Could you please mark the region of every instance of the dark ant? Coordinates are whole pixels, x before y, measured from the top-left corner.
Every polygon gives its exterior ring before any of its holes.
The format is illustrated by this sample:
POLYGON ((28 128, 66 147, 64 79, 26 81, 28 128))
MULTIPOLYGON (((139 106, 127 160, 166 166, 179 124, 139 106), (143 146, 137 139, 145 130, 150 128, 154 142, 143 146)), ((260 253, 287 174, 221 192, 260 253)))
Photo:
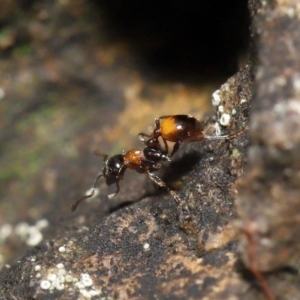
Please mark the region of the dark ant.
POLYGON ((119 183, 122 179, 127 168, 137 171, 139 173, 147 173, 150 179, 158 185, 158 186, 166 188, 168 192, 172 195, 178 205, 181 206, 181 199, 173 190, 169 189, 163 181, 159 177, 151 172, 161 169, 161 161, 170 161, 170 159, 159 146, 157 147, 146 147, 142 150, 138 149, 132 149, 128 151, 124 154, 115 155, 110 158, 106 155, 104 155, 104 166, 102 172, 97 177, 92 187, 92 191, 87 195, 77 200, 72 206, 72 211, 76 210, 79 203, 86 199, 91 197, 95 195, 96 189, 96 185, 99 179, 103 176, 106 180, 106 184, 109 186, 116 183, 117 188, 116 192, 107 197, 111 198, 119 192, 120 188, 119 183))
POLYGON ((91 191, 88 195, 84 196, 76 201, 71 207, 73 212, 81 202, 86 199, 94 196, 96 191, 96 184, 101 177, 104 177, 108 186, 116 183, 117 191, 107 197, 111 198, 119 192, 120 188, 119 183, 122 179, 127 169, 135 170, 139 173, 147 173, 150 179, 159 186, 165 188, 172 196, 180 209, 180 213, 186 212, 187 216, 180 215, 181 220, 189 218, 189 213, 187 204, 181 199, 177 193, 169 188, 159 177, 151 172, 161 169, 161 162, 166 161, 171 161, 171 158, 178 149, 182 143, 200 141, 207 139, 232 139, 245 130, 230 135, 220 136, 208 136, 203 131, 205 123, 202 123, 193 117, 188 115, 174 115, 170 116, 163 116, 155 119, 155 128, 152 135, 139 134, 139 138, 146 146, 143 150, 137 149, 132 149, 123 154, 114 155, 110 158, 106 155, 101 154, 104 158, 104 166, 102 172, 96 178, 91 191), (168 154, 169 151, 167 141, 175 142, 171 155, 168 154), (159 136, 163 139, 164 148, 160 145, 159 136))

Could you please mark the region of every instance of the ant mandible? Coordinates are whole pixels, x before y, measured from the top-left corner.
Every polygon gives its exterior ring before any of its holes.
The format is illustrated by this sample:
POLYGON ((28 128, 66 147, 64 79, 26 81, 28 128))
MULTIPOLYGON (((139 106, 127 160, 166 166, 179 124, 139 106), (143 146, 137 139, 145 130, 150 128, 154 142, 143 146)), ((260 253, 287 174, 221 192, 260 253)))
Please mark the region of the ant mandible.
POLYGON ((142 150, 138 149, 132 149, 123 154, 114 155, 110 158, 104 154, 104 166, 102 171, 95 180, 90 193, 77 200, 71 207, 73 212, 81 202, 86 199, 94 196, 96 192, 96 184, 101 177, 104 177, 108 186, 116 183, 117 191, 107 197, 111 198, 120 191, 119 181, 123 179, 126 169, 136 170, 139 173, 147 173, 150 179, 159 186, 165 188, 173 197, 179 208, 189 214, 187 204, 181 199, 177 193, 169 188, 159 177, 151 172, 161 169, 161 162, 166 161, 171 161, 171 158, 178 149, 182 143, 200 141, 207 139, 231 139, 235 137, 245 130, 245 129, 231 135, 217 136, 209 136, 204 133, 204 127, 205 123, 202 123, 193 117, 188 115, 172 115, 168 116, 162 116, 155 119, 155 128, 152 134, 148 135, 141 133, 139 135, 139 139, 144 142, 146 147, 142 150), (175 143, 171 155, 168 154, 169 151, 167 141, 175 143), (160 145, 159 138, 162 138, 164 148, 160 145))

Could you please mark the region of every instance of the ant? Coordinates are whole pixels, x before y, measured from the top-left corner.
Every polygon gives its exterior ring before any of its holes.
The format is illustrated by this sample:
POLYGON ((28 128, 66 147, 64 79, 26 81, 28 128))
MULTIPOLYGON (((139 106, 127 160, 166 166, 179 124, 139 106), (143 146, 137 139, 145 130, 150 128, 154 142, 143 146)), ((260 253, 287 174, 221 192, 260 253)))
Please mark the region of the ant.
POLYGON ((147 173, 150 179, 158 185, 158 186, 166 188, 168 192, 172 195, 178 205, 181 206, 181 200, 177 193, 167 187, 166 185, 159 177, 151 172, 161 169, 161 161, 170 161, 170 159, 161 148, 159 144, 158 146, 146 147, 142 150, 138 149, 132 149, 128 151, 124 154, 119 154, 115 155, 110 158, 105 154, 99 154, 104 157, 104 166, 102 172, 96 178, 92 187, 91 191, 88 195, 84 196, 76 201, 72 206, 72 211, 75 211, 80 202, 86 199, 91 197, 95 195, 96 189, 96 185, 99 179, 103 176, 106 180, 106 184, 109 186, 113 184, 116 184, 117 189, 115 193, 109 195, 109 200, 118 193, 120 189, 119 183, 123 178, 126 169, 131 169, 136 171, 139 173, 147 173))
POLYGON ((231 139, 235 137, 245 130, 245 129, 231 135, 217 136, 209 136, 204 133, 204 127, 205 123, 202 123, 190 115, 171 115, 169 116, 162 116, 155 119, 155 128, 152 135, 147 135, 140 132, 139 138, 146 146, 143 150, 139 149, 132 149, 123 154, 115 155, 109 158, 104 154, 99 154, 104 157, 104 166, 102 172, 96 177, 90 193, 77 200, 72 206, 72 211, 76 210, 77 206, 85 199, 93 197, 96 192, 96 184, 101 177, 104 177, 108 186, 116 184, 117 189, 115 193, 108 195, 109 199, 116 195, 120 189, 119 182, 123 179, 126 169, 136 170, 139 173, 146 173, 153 182, 159 186, 165 188, 173 197, 179 208, 181 213, 186 212, 188 216, 180 215, 180 220, 189 218, 189 212, 187 204, 181 199, 177 193, 169 188, 166 183, 153 173, 161 168, 161 162, 167 161, 171 161, 171 158, 178 149, 182 143, 191 142, 202 141, 206 139, 231 139), (167 141, 175 143, 170 156, 167 141), (163 148, 159 141, 161 136, 164 146, 163 148))
POLYGON ((161 137, 164 144, 166 154, 169 151, 167 141, 175 143, 172 151, 170 157, 171 157, 177 152, 179 148, 182 143, 202 141, 208 139, 230 139, 234 138, 244 131, 246 129, 242 129, 242 130, 230 135, 216 136, 210 136, 205 134, 204 129, 207 122, 200 122, 195 118, 189 115, 168 115, 155 118, 155 128, 150 136, 149 135, 142 133, 139 134, 139 138, 146 146, 151 147, 156 147, 160 144, 158 139, 161 137))

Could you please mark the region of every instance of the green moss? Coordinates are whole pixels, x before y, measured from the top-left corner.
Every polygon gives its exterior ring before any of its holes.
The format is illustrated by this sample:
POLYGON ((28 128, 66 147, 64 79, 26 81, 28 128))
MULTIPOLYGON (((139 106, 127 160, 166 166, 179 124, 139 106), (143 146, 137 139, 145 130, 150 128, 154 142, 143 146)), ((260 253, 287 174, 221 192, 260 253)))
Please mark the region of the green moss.
POLYGON ((30 55, 32 51, 31 46, 30 44, 23 44, 21 45, 17 46, 19 47, 14 48, 13 52, 13 56, 17 58, 20 57, 28 56, 30 55))

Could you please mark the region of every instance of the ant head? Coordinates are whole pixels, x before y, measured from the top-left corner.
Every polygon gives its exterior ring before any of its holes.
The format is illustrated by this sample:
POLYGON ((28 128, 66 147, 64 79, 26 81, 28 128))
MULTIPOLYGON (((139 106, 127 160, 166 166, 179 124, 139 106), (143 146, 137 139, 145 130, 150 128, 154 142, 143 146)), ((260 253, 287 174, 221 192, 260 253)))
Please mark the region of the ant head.
POLYGON ((103 176, 104 176, 106 180, 106 184, 109 186, 120 181, 120 177, 125 170, 124 167, 124 155, 120 154, 111 157, 106 160, 105 159, 105 164, 103 168, 103 176))

